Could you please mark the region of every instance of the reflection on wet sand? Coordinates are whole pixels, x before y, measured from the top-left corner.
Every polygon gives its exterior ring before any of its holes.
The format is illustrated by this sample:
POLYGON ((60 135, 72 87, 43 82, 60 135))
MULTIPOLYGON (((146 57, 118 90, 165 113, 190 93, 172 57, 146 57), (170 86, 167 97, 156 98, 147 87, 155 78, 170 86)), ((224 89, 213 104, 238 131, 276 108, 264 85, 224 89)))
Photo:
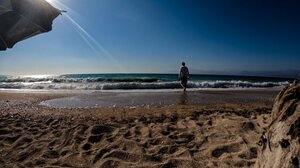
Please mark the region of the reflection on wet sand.
POLYGON ((179 104, 182 105, 186 105, 188 101, 188 96, 186 91, 185 91, 181 93, 179 97, 180 99, 179 100, 179 104))
POLYGON ((77 96, 71 97, 61 98, 49 100, 42 102, 41 105, 56 107, 68 108, 105 107, 121 107, 152 106, 161 106, 178 104, 179 105, 186 105, 201 104, 205 105, 209 104, 228 103, 241 103, 239 104, 245 103, 258 102, 256 101, 272 104, 274 98, 279 91, 275 89, 265 89, 261 90, 235 90, 201 91, 177 92, 124 92, 120 93, 108 92, 95 92, 88 94, 82 94, 77 96))

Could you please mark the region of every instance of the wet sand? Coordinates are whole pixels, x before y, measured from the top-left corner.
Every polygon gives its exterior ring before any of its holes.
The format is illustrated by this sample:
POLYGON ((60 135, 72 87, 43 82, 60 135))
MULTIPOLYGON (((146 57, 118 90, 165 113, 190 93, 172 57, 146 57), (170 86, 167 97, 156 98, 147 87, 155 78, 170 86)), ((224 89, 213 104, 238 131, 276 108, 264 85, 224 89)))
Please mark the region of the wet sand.
POLYGON ((182 92, 184 91, 156 92, 147 91, 131 92, 92 92, 92 93, 76 95, 71 97, 67 97, 54 99, 42 102, 42 105, 50 106, 54 107, 75 108, 84 108, 93 107, 97 108, 124 107, 145 107, 149 106, 154 107, 174 105, 209 105, 229 103, 236 104, 245 104, 259 102, 268 104, 273 103, 273 99, 279 91, 281 89, 249 89, 247 90, 212 90, 192 91, 182 92))
MULTIPOLYGON (((46 100, 75 97, 80 98, 90 96, 89 100, 94 100, 93 96, 99 97, 104 96, 98 93, 87 94, 69 93, 18 93, 0 92, 0 167, 253 167, 257 154, 257 144, 260 135, 270 121, 270 114, 273 100, 279 91, 278 89, 260 90, 236 91, 210 91, 188 92, 186 98, 181 98, 179 93, 154 93, 147 96, 133 95, 137 99, 145 102, 141 104, 116 104, 113 108, 111 105, 100 107, 101 103, 94 107, 74 107, 60 108, 41 105, 46 100), (170 99, 175 101, 174 103, 144 105, 149 101, 161 102, 161 100, 170 99)), ((113 94, 112 102, 118 103, 121 98, 117 98, 113 94)), ((125 95, 126 100, 133 99, 125 95)))

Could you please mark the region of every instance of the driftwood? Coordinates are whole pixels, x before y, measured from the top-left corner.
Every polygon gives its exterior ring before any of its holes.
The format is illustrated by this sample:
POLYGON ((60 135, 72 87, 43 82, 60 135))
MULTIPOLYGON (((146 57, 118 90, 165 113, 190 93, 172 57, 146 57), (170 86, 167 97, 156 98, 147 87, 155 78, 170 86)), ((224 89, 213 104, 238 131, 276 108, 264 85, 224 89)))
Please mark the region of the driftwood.
POLYGON ((297 168, 300 166, 299 162, 300 156, 300 88, 299 79, 292 84, 286 87, 277 95, 272 111, 272 121, 271 123, 263 134, 259 143, 261 147, 258 151, 258 158, 255 165, 256 168, 297 168))

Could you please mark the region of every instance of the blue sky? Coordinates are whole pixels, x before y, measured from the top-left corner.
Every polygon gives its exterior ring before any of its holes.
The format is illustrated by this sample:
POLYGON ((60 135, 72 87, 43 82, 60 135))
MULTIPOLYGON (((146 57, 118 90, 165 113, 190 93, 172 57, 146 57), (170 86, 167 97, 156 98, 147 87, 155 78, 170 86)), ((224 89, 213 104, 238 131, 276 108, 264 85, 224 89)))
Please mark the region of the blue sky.
POLYGON ((0 53, 0 74, 18 75, 41 74, 92 73, 176 73, 182 61, 186 62, 192 73, 241 74, 245 72, 253 74, 264 72, 276 73, 287 72, 293 70, 299 72, 300 52, 300 1, 249 0, 245 1, 235 0, 122 0, 49 0, 53 5, 68 12, 57 18, 54 22, 52 31, 26 40, 16 44, 14 48, 0 53))

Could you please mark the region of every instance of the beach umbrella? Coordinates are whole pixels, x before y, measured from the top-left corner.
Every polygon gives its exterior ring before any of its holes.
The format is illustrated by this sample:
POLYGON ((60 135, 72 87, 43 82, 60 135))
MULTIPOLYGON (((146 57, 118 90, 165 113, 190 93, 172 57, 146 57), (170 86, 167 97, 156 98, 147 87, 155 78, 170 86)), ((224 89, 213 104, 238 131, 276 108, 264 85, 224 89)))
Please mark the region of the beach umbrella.
POLYGON ((62 12, 55 8, 48 3, 44 0, 0 0, 0 50, 6 50, 7 48, 11 48, 18 42, 25 39, 29 38, 38 34, 50 31, 52 28, 52 23, 55 18, 62 12))

